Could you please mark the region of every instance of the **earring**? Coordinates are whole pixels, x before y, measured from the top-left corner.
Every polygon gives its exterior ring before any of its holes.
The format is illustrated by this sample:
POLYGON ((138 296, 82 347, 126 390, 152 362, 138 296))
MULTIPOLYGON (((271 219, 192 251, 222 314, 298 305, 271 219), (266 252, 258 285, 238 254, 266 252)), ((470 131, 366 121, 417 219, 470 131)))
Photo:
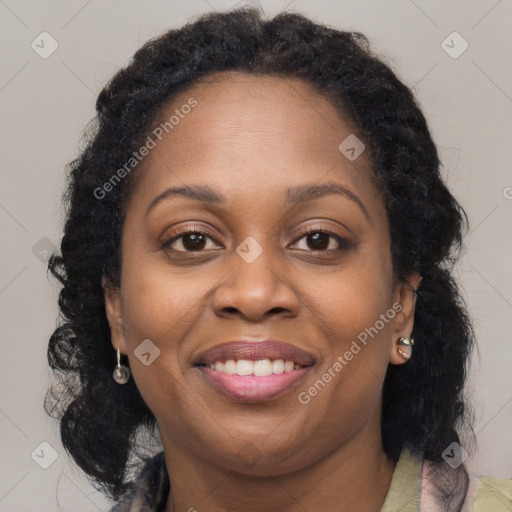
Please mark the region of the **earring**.
POLYGON ((412 348, 414 344, 414 340, 412 338, 400 337, 397 341, 396 343, 399 348, 397 348, 398 353, 406 360, 407 360, 411 357, 412 353, 412 348))
POLYGON ((113 377, 116 382, 120 384, 126 384, 130 377, 130 371, 128 367, 120 364, 120 349, 118 346, 117 353, 117 365, 113 372, 113 377))

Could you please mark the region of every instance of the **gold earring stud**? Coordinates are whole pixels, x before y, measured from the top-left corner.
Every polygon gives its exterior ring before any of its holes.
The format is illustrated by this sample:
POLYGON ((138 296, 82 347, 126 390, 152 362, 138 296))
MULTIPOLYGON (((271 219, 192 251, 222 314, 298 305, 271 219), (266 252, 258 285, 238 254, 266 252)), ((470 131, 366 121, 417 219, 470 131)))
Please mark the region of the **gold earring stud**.
POLYGON ((396 341, 397 347, 398 345, 397 352, 406 360, 410 359, 410 358, 412 354, 412 348, 414 344, 414 339, 411 338, 401 337, 396 341))

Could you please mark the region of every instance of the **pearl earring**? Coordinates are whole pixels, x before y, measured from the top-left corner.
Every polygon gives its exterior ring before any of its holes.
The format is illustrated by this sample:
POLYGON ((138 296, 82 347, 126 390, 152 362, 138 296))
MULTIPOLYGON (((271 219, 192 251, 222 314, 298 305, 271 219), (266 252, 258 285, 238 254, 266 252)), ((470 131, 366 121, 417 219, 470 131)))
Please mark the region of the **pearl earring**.
POLYGON ((414 341, 412 338, 400 337, 397 341, 396 343, 398 347, 397 352, 406 360, 407 360, 411 357, 412 353, 412 346, 414 345, 414 341))
POLYGON ((128 367, 124 365, 121 365, 120 360, 120 349, 118 346, 117 353, 117 365, 113 372, 113 377, 116 382, 120 384, 126 384, 130 377, 130 371, 128 367))

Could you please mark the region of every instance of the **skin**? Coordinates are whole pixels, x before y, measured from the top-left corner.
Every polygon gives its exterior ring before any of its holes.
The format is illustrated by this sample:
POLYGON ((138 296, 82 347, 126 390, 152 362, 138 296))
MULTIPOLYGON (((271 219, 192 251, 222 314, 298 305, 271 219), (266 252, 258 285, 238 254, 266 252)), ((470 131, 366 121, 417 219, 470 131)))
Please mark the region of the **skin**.
POLYGON ((171 483, 166 512, 197 511, 301 511, 306 510, 379 511, 388 491, 394 467, 382 449, 380 427, 383 382, 388 364, 405 364, 394 343, 401 336, 410 336, 413 328, 415 293, 421 279, 416 273, 408 276, 409 284, 393 279, 388 224, 382 196, 371 179, 372 169, 365 153, 351 162, 338 150, 339 143, 356 130, 353 124, 307 82, 296 78, 254 76, 233 71, 221 73, 182 92, 161 112, 163 121, 192 96, 199 102, 151 151, 138 169, 137 184, 128 204, 122 236, 122 268, 120 289, 105 287, 106 310, 114 348, 128 355, 132 375, 143 397, 157 419, 171 483), (251 337, 280 339, 312 353, 317 363, 300 385, 277 398, 246 404, 216 391, 192 363, 200 353, 225 341, 251 337), (403 307, 307 405, 297 401, 299 392, 308 390, 350 346, 360 333, 371 326, 397 302, 403 307), (346 196, 330 194, 299 205, 286 205, 283 194, 287 187, 328 181, 343 185, 359 197, 368 214, 346 196), (148 206, 166 187, 206 183, 227 197, 226 204, 210 204, 178 195, 161 202, 145 217, 148 206), (201 229, 207 236, 197 252, 189 236, 176 239, 171 247, 161 248, 162 243, 182 227, 201 229), (161 354, 147 367, 133 353, 143 339, 151 339, 161 354), (235 250, 248 237, 253 237, 264 251, 249 264, 235 250), (310 226, 347 238, 351 246, 342 249, 334 236, 320 242, 299 232, 310 226), (255 452, 255 461, 248 465, 242 455, 255 452))

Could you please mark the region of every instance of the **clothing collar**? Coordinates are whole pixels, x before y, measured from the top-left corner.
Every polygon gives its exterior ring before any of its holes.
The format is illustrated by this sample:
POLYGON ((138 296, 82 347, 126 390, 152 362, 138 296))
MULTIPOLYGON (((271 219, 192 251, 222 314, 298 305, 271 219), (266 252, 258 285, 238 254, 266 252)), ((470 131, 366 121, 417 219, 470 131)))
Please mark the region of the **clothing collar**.
MULTIPOLYGON (((380 512, 420 512, 421 485, 422 481, 422 458, 420 454, 411 450, 408 446, 404 446, 394 470, 388 492, 380 512)), ((161 451, 151 459, 142 472, 134 490, 120 503, 113 507, 110 512, 163 512, 165 508, 170 489, 170 484, 165 462, 164 452, 161 451)))
POLYGON ((422 477, 423 459, 420 453, 414 451, 406 444, 402 450, 398 461, 395 467, 388 492, 380 512, 419 512, 422 486, 422 477))

